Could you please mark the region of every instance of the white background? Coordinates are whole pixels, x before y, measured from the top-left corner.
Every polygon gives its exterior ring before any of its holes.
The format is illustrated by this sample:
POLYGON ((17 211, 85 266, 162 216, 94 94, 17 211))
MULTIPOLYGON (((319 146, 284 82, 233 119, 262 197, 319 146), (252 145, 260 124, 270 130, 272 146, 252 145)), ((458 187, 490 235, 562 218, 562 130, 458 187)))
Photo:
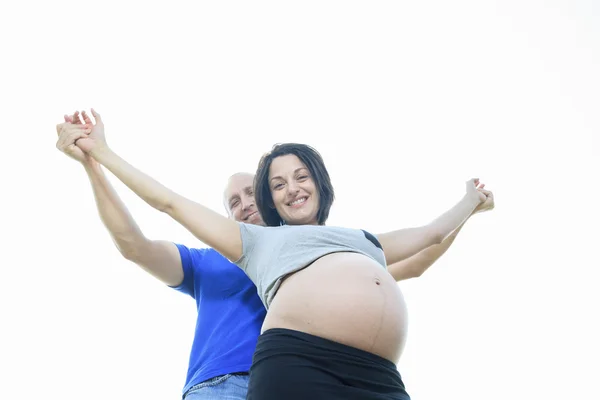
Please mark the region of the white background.
MULTIPOLYGON (((466 179, 478 176, 495 194, 497 209, 469 221, 448 253, 421 278, 401 283, 410 312, 409 340, 399 368, 412 399, 596 399, 600 352, 598 346, 598 210, 600 54, 600 4, 595 1, 458 1, 148 2, 6 2, 0 7, 1 197, 2 212, 0 398, 121 399, 178 399, 184 382, 195 319, 195 305, 191 298, 169 289, 121 257, 98 218, 84 169, 55 149, 55 126, 65 113, 94 106, 104 117, 109 145, 125 159, 173 189, 222 212, 221 193, 228 176, 235 171, 253 171, 260 156, 278 142, 295 141, 314 145, 324 156, 338 195, 328 224, 367 229, 375 233, 426 223, 461 199, 466 179)), ((147 236, 202 247, 185 229, 145 204, 120 183, 112 180, 147 236)))

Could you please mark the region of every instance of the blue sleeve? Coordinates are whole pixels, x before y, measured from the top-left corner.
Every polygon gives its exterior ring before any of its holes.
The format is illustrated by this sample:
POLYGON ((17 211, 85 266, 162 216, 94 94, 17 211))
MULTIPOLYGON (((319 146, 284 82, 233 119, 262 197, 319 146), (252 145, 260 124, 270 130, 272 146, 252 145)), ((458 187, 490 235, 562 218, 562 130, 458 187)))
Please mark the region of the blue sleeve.
POLYGON ((180 244, 175 244, 179 251, 184 277, 182 283, 177 286, 171 286, 173 289, 189 295, 195 299, 195 279, 197 278, 196 273, 199 272, 205 257, 206 251, 207 249, 192 249, 180 244))

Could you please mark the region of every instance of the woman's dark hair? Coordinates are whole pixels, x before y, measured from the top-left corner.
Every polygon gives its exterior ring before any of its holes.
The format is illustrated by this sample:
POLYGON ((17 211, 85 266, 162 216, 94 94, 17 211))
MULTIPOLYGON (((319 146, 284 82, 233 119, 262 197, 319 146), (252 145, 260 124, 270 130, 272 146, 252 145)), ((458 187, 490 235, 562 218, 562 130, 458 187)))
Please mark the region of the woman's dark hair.
POLYGON ((285 224, 275 208, 273 203, 271 191, 269 183, 269 170, 272 162, 275 158, 286 155, 295 155, 305 164, 311 175, 319 194, 319 207, 317 215, 317 221, 319 225, 324 225, 328 217, 331 206, 334 200, 334 190, 327 170, 320 154, 313 148, 305 144, 289 143, 275 144, 271 151, 263 155, 259 163, 254 180, 255 199, 257 207, 262 216, 263 220, 267 226, 279 226, 285 224))

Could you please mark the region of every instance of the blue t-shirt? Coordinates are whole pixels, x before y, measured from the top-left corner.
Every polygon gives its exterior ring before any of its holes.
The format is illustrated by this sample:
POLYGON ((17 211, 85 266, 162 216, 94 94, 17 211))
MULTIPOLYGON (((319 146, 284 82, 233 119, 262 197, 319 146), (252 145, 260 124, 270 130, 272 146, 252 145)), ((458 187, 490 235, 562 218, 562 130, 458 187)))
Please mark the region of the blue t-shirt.
POLYGON ((198 314, 186 381, 183 392, 201 382, 224 374, 249 371, 257 341, 266 313, 265 307, 258 296, 256 287, 239 267, 232 263, 214 249, 196 249, 177 244, 181 258, 184 275, 183 283, 174 289, 192 296, 196 301, 198 314))

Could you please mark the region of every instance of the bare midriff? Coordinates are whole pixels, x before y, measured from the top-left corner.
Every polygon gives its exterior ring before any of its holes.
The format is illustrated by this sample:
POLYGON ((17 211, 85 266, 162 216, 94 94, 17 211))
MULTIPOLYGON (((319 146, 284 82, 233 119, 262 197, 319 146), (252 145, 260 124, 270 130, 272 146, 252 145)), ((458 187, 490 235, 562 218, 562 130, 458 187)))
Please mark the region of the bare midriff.
POLYGON ((407 329, 407 311, 403 296, 395 280, 381 265, 367 256, 357 253, 344 252, 330 254, 319 259, 307 267, 291 275, 284 280, 271 303, 261 331, 276 328, 285 328, 303 332, 367 351, 397 363, 404 347, 407 329))

